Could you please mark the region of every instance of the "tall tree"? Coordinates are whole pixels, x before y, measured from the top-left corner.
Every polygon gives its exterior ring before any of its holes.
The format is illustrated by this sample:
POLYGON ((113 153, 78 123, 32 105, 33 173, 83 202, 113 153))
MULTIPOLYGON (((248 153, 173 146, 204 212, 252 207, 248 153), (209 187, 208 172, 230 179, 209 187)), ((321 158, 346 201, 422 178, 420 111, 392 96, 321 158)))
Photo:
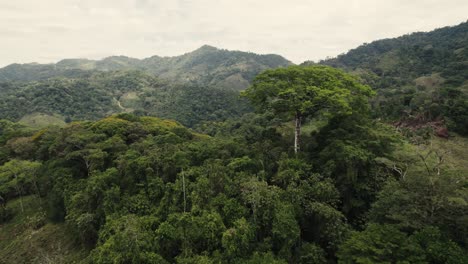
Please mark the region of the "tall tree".
POLYGON ((307 67, 295 66, 291 66, 287 68, 283 68, 267 70, 257 76, 250 87, 242 95, 248 97, 257 108, 262 112, 271 111, 278 116, 285 118, 294 118, 295 126, 295 131, 294 150, 297 154, 300 148, 300 141, 301 125, 305 117, 313 117, 319 114, 326 114, 347 113, 353 111, 350 102, 357 96, 369 96, 373 93, 370 87, 360 84, 355 77, 347 74, 340 70, 325 66, 311 66, 307 67))

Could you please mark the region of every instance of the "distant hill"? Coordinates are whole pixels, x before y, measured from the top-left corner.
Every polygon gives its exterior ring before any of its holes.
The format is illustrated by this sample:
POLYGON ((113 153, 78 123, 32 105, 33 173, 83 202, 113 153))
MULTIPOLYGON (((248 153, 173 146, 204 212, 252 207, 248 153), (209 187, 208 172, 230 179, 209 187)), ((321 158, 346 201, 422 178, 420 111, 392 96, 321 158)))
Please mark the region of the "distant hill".
POLYGON ((37 127, 51 119, 57 124, 77 120, 95 120, 115 113, 130 112, 174 119, 189 127, 193 126, 203 121, 221 121, 231 117, 237 117, 251 109, 245 100, 239 98, 239 90, 245 89, 257 74, 265 69, 288 66, 292 63, 278 55, 259 55, 247 52, 223 50, 208 46, 204 46, 194 51, 177 57, 163 57, 155 56, 142 60, 121 56, 114 56, 99 60, 77 59, 64 59, 55 64, 12 64, 0 70, 0 118, 25 122, 37 127))
POLYGON ((262 55, 246 52, 225 50, 205 45, 195 51, 174 57, 164 57, 154 56, 143 60, 121 56, 114 56, 99 60, 77 59, 65 59, 55 64, 13 64, 0 69, 0 81, 25 81, 42 80, 57 76, 70 77, 81 77, 91 71, 141 70, 172 82, 187 83, 206 86, 206 85, 237 90, 245 89, 259 72, 269 68, 285 67, 293 63, 278 55, 262 55))
POLYGON ((187 126, 193 126, 203 121, 221 121, 231 117, 236 117, 251 110, 245 99, 239 97, 238 91, 210 86, 199 86, 192 84, 175 84, 163 81, 147 73, 140 71, 114 71, 104 72, 94 71, 77 78, 58 77, 42 80, 23 82, 0 82, 0 118, 15 121, 19 121, 35 126, 39 126, 52 120, 54 124, 79 120, 95 120, 115 113, 130 112, 140 115, 152 115, 176 120, 187 126))
MULTIPOLYGON (((401 121, 415 125, 443 119, 449 127, 462 134, 468 134, 468 21, 452 27, 445 27, 429 32, 421 32, 409 34, 396 38, 380 40, 364 44, 350 51, 335 58, 321 61, 318 63, 344 69, 358 75, 366 82, 378 91, 378 95, 373 103, 376 116, 401 121)), ((314 62, 306 62, 302 65, 310 65, 314 62)))

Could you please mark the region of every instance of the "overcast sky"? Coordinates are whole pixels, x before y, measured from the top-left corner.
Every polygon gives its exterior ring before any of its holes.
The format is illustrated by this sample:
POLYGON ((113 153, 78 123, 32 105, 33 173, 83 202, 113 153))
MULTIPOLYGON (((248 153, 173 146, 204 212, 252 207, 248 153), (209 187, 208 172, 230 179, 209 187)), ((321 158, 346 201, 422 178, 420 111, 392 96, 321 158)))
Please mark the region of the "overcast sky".
POLYGON ((458 24, 468 19, 468 0, 258 0, 36 0, 0 0, 0 67, 12 63, 38 62, 42 63, 55 62, 64 58, 84 58, 97 59, 112 55, 123 55, 140 58, 156 55, 171 56, 183 54, 206 44, 226 49, 279 54, 297 63, 307 60, 318 60, 338 55, 365 42, 397 36, 416 31, 427 31, 440 27, 458 24))

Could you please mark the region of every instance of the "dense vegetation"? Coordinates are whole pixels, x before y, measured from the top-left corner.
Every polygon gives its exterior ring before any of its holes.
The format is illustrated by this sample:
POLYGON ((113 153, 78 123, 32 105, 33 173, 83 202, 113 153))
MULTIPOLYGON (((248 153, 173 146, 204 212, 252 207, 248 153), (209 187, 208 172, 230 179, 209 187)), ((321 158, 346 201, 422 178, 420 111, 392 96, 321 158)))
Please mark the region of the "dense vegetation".
POLYGON ((100 61, 82 60, 64 60, 54 65, 12 65, 0 70, 0 253, 0 263, 247 263, 468 263, 468 139, 460 137, 468 134, 467 64, 468 60, 468 22, 457 26, 370 43, 330 60, 276 69, 291 64, 279 56, 226 51, 205 46, 194 52, 171 58, 154 57, 142 60, 120 57, 111 57, 100 61), (240 95, 238 90, 250 86, 240 95))
MULTIPOLYGON (((335 85, 348 96, 314 107, 324 110, 336 105, 344 111, 315 111, 304 120, 300 152, 293 148, 294 128, 280 115, 282 109, 288 112, 297 102, 294 91, 285 89, 278 102, 284 108, 263 108, 261 114, 247 114, 239 119, 202 124, 197 127, 210 135, 196 133, 174 121, 123 113, 92 122, 72 122, 63 128, 51 127, 39 130, 32 130, 8 121, 1 121, 0 194, 2 198, 1 219, 7 222, 14 216, 8 204, 14 203, 21 208, 16 214, 25 212, 23 198, 34 196, 46 213, 33 216, 32 228, 39 229, 47 222, 65 223, 70 233, 88 254, 80 261, 92 263, 452 263, 467 263, 467 256, 468 166, 465 159, 460 162, 461 166, 453 166, 453 156, 435 144, 415 146, 410 144, 392 128, 371 119, 368 86, 358 86, 361 93, 339 83, 357 82, 354 78, 335 69, 320 67, 294 67, 269 73, 295 77, 295 89, 303 98, 316 102, 335 85)), ((261 75, 252 88, 257 96, 270 91, 261 89, 264 80, 261 75)))
MULTIPOLYGON (((378 91, 378 96, 372 101, 376 117, 402 121, 403 126, 418 127, 422 126, 440 128, 445 125, 451 130, 461 134, 468 135, 468 21, 457 26, 438 29, 427 33, 414 33, 397 38, 380 40, 365 44, 333 59, 323 61, 319 63, 344 69, 360 76, 365 82, 378 91)), ((305 65, 312 64, 306 61, 305 65)))
MULTIPOLYGON (((206 121, 223 121, 229 118, 238 117, 250 110, 245 103, 238 99, 238 91, 248 87, 259 73, 268 69, 289 66, 290 62, 278 55, 259 55, 245 52, 221 50, 207 45, 197 50, 177 57, 153 57, 141 60, 120 56, 97 61, 81 59, 67 59, 54 64, 13 64, 0 70, 0 117, 14 121, 22 120, 26 124, 47 123, 40 118, 60 123, 72 120, 96 120, 119 112, 134 112, 138 115, 150 115, 174 119, 189 127, 195 127, 206 121)), ((438 29, 428 33, 415 33, 392 39, 379 40, 359 47, 337 57, 319 63, 339 68, 359 76, 363 82, 376 90, 377 94, 372 100, 373 116, 396 124, 404 130, 432 130, 441 136, 447 136, 452 132, 468 136, 468 21, 457 26, 438 29)), ((307 61, 304 65, 315 64, 307 61)))
POLYGON ((177 57, 160 57, 156 56, 142 60, 123 57, 111 57, 98 61, 66 59, 54 64, 43 65, 39 64, 13 64, 0 70, 0 116, 4 119, 21 122, 29 125, 38 126, 49 123, 61 124, 77 120, 96 120, 116 113, 133 112, 138 115, 149 115, 176 120, 187 126, 192 127, 204 121, 223 121, 229 118, 238 117, 251 110, 245 100, 239 98, 238 90, 246 88, 257 74, 266 69, 290 65, 290 62, 277 55, 259 55, 245 52, 221 50, 208 46, 204 46, 197 50, 177 57))
POLYGON ((42 80, 54 77, 82 77, 90 71, 143 71, 147 73, 172 82, 193 84, 200 86, 213 86, 221 88, 237 90, 247 88, 249 84, 257 74, 266 69, 288 66, 292 63, 278 55, 260 55, 245 52, 222 50, 206 45, 194 51, 177 57, 163 57, 155 56, 141 60, 122 56, 109 57, 98 61, 83 59, 66 59, 54 64, 12 64, 0 70, 0 81, 29 81, 42 80))
POLYGON ((75 120, 94 120, 105 117, 113 113, 128 112, 134 112, 139 115, 143 114, 175 119, 188 126, 192 126, 202 121, 222 121, 227 118, 236 117, 250 110, 245 100, 240 98, 238 92, 214 87, 189 85, 181 85, 169 84, 145 73, 137 71, 125 71, 123 72, 94 72, 80 78, 54 78, 40 81, 26 82, 8 82, 0 83, 0 113, 3 118, 17 121, 38 113, 50 115, 57 115, 63 120, 67 122, 75 120))

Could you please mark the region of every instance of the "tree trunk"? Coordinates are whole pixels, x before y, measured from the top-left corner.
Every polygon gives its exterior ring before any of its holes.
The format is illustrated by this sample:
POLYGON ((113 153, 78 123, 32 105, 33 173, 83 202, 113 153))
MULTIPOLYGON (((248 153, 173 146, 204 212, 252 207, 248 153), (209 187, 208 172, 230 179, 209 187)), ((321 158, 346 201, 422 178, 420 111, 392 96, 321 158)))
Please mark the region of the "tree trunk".
POLYGON ((301 115, 298 113, 296 113, 295 118, 295 134, 294 149, 295 153, 298 153, 300 149, 300 142, 301 124, 301 115))
POLYGON ((181 175, 182 173, 183 189, 183 209, 185 214, 186 211, 186 197, 185 182, 185 178, 183 170, 182 171, 181 175))
POLYGON ((19 198, 20 202, 21 212, 24 212, 23 200, 22 195, 21 189, 18 182, 18 177, 15 173, 14 176, 16 180, 16 190, 19 195, 20 199, 19 198))

